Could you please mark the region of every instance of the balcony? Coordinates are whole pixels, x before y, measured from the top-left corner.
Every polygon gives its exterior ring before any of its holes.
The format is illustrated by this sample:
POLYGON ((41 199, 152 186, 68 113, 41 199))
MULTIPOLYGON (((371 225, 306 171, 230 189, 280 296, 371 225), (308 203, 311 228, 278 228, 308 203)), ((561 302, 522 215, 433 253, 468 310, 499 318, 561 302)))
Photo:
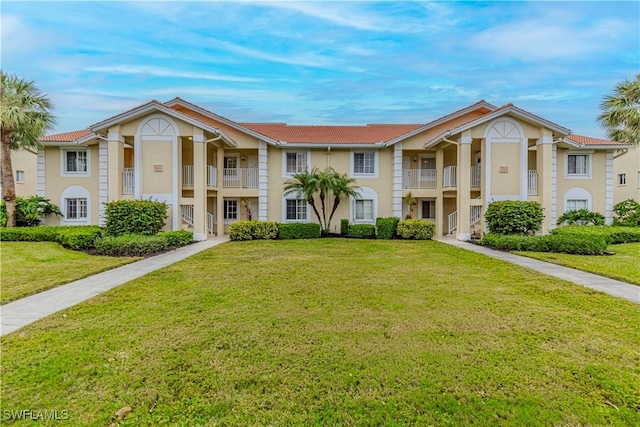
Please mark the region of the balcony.
POLYGON ((133 195, 135 191, 135 185, 134 168, 125 168, 122 173, 122 195, 133 195))
POLYGON ((470 172, 470 183, 471 187, 480 187, 481 183, 481 166, 479 165, 475 165, 477 166, 472 166, 470 172))
MULTIPOLYGON (((182 172, 182 186, 188 188, 193 188, 194 184, 194 165, 183 165, 182 172)), ((217 187, 217 168, 212 165, 207 165, 207 178, 206 185, 208 188, 217 187)))
POLYGON ((436 188, 436 179, 437 171, 434 169, 403 169, 403 189, 432 189, 436 188))
POLYGON ((448 166, 444 168, 443 175, 443 188, 457 188, 457 166, 448 166))
POLYGON ((258 188, 258 168, 225 168, 223 171, 223 188, 258 188))
POLYGON ((215 166, 211 165, 207 165, 207 187, 217 187, 217 169, 215 166))
POLYGON ((531 196, 537 196, 538 194, 538 175, 537 170, 529 170, 528 173, 528 180, 527 178, 528 186, 528 195, 531 196))

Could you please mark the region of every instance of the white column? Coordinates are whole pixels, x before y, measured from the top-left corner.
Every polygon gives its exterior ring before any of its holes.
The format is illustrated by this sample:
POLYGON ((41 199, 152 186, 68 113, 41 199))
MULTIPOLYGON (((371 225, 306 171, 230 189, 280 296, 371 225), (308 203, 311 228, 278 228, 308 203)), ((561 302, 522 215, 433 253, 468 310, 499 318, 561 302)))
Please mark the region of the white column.
POLYGON ((216 229, 216 233, 218 237, 224 235, 224 201, 223 197, 224 191, 224 182, 223 178, 224 174, 224 151, 222 147, 217 147, 217 170, 218 176, 217 180, 218 186, 216 197, 216 229))
POLYGON ((203 240, 207 238, 206 225, 206 198, 207 194, 206 187, 206 147, 205 138, 201 130, 194 127, 193 144, 193 149, 194 197, 194 240, 203 240))
POLYGON ((134 137, 134 199, 141 199, 142 181, 142 141, 140 135, 136 134, 134 137))
POLYGON ((457 172, 458 176, 457 189, 457 234, 456 238, 459 240, 469 240, 471 236, 470 233, 470 195, 471 197, 470 187, 471 147, 472 137, 465 131, 459 141, 457 153, 457 172))
POLYGON ((557 215, 557 145, 553 143, 552 148, 551 185, 551 218, 550 229, 554 229, 556 227, 557 215))
POLYGON ((36 183, 37 195, 41 197, 46 197, 45 182, 45 148, 40 148, 37 153, 37 178, 36 183))
MULTIPOLYGON (((108 202, 108 181, 109 177, 108 162, 108 142, 101 139, 98 146, 99 168, 99 224, 103 225, 105 221, 104 215, 105 207, 104 203, 108 202)), ((119 183, 116 181, 115 186, 119 183)))
POLYGON ((605 177, 606 181, 605 188, 606 195, 605 196, 605 220, 607 225, 612 224, 613 220, 614 191, 614 150, 607 150, 606 155, 606 168, 605 166, 606 173, 605 177))
POLYGON ((258 161, 259 173, 258 192, 259 196, 258 207, 258 219, 265 222, 268 218, 268 149, 266 141, 259 141, 258 146, 258 161))
POLYGON ((397 142, 393 147, 392 168, 393 172, 392 185, 392 208, 393 216, 401 219, 403 218, 402 211, 402 165, 403 167, 402 156, 403 152, 402 147, 402 142, 397 142))

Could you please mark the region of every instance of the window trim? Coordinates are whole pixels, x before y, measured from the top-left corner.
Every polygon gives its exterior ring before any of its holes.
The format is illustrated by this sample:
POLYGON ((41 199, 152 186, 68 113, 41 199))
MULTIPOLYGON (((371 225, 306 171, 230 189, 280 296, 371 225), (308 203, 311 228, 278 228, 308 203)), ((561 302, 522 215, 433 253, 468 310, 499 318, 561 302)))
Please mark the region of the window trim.
POLYGON ((301 193, 297 192, 298 193, 293 193, 282 196, 282 201, 281 205, 282 209, 281 213, 282 223, 307 223, 311 222, 311 208, 309 203, 306 203, 306 220, 300 220, 296 219, 296 220, 287 219, 287 200, 304 200, 301 193))
POLYGON ((287 170, 287 154, 305 154, 306 158, 306 171, 311 171, 311 150, 294 150, 288 149, 290 150, 282 150, 282 178, 290 178, 296 174, 302 172, 290 173, 287 170))
POLYGON ((63 215, 60 221, 61 225, 81 225, 90 224, 92 216, 91 195, 87 189, 79 185, 72 185, 63 190, 60 196, 60 203, 59 205, 63 215), (86 199, 87 206, 86 213, 86 218, 72 219, 67 219, 67 199, 86 199))
POLYGON ((350 176, 358 178, 379 178, 379 151, 370 149, 352 149, 350 153, 350 176), (360 154, 363 153, 374 153, 374 173, 355 173, 355 154, 360 154))
POLYGON ((91 174, 91 150, 87 147, 68 146, 66 147, 60 147, 60 177, 89 177, 91 174), (86 171, 75 172, 71 171, 67 171, 67 153, 70 152, 82 152, 82 151, 86 153, 86 171))
POLYGON ((24 184, 25 182, 25 171, 23 170, 16 170, 15 173, 15 183, 18 184, 24 184))
POLYGON ((361 187, 359 191, 359 197, 350 197, 350 211, 349 215, 351 223, 360 224, 375 224, 376 219, 378 216, 379 207, 378 204, 378 194, 374 188, 368 187, 361 187), (372 200, 372 219, 368 220, 355 219, 356 215, 356 200, 372 200))
POLYGON ((284 220, 287 222, 308 222, 309 215, 308 208, 308 204, 301 198, 285 198, 285 205, 284 220), (296 202, 296 207, 295 205, 296 213, 296 218, 288 218, 288 205, 289 201, 296 202), (299 218, 297 217, 299 213, 300 204, 304 205, 304 218, 299 218))
POLYGON ((619 174, 618 175, 618 186, 626 186, 627 182, 626 181, 626 173, 621 173, 619 174))
POLYGON ((362 198, 360 199, 354 199, 353 203, 354 207, 353 217, 353 221, 357 223, 369 223, 375 221, 374 208, 375 203, 373 199, 368 199, 362 198), (357 209, 359 201, 363 203, 363 215, 364 217, 365 207, 364 202, 371 202, 371 218, 357 218, 358 207, 357 209))
POLYGON ((574 150, 567 150, 564 157, 564 175, 565 179, 591 179, 592 177, 593 161, 592 156, 594 151, 574 150), (587 174, 569 174, 569 156, 585 156, 587 160, 587 174))
MULTIPOLYGON (((87 222, 89 213, 88 199, 84 197, 67 197, 64 199, 65 211, 65 218, 67 222, 87 222), (72 218, 69 217, 69 201, 76 201, 76 202, 84 200, 85 204, 85 216, 72 218)), ((78 204, 76 207, 76 212, 80 211, 78 204)))

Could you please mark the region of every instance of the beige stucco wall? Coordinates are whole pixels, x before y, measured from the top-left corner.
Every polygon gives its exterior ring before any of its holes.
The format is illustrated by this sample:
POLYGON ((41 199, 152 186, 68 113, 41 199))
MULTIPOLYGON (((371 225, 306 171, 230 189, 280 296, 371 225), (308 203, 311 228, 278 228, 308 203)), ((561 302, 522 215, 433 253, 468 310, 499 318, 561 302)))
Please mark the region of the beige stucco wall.
MULTIPOLYGON (((79 186, 87 190, 89 194, 88 206, 89 210, 89 223, 94 224, 99 224, 99 170, 98 145, 92 145, 87 147, 89 162, 88 175, 61 176, 62 171, 61 156, 62 151, 66 148, 74 149, 83 148, 80 146, 74 145, 65 147, 45 147, 45 197, 49 198, 51 202, 57 205, 64 211, 64 200, 62 200, 63 192, 68 188, 72 186, 79 186)), ((57 225, 65 223, 64 219, 58 216, 50 215, 45 218, 46 225, 57 225)))
POLYGON ((522 148, 520 143, 493 143, 491 150, 491 192, 492 196, 514 195, 519 195, 520 191, 521 173, 522 173, 520 165, 522 148), (506 167, 508 172, 500 172, 501 167, 506 167))
POLYGON ((36 195, 37 191, 37 155, 27 150, 16 150, 12 152, 11 159, 14 176, 16 196, 19 197, 26 197, 36 195), (22 183, 15 181, 17 171, 24 171, 24 181, 22 183))
POLYGON ((614 204, 629 199, 633 199, 640 202, 640 146, 636 146, 631 148, 624 154, 614 158, 614 204), (620 185, 619 183, 619 174, 626 174, 626 185, 620 185))
POLYGON ((605 215, 606 181, 606 151, 600 151, 584 150, 584 152, 592 152, 591 157, 591 178, 569 178, 565 176, 566 170, 566 157, 568 151, 578 154, 581 151, 558 148, 557 153, 557 215, 560 216, 565 212, 565 194, 572 188, 578 188, 583 189, 589 192, 591 196, 591 210, 605 215))

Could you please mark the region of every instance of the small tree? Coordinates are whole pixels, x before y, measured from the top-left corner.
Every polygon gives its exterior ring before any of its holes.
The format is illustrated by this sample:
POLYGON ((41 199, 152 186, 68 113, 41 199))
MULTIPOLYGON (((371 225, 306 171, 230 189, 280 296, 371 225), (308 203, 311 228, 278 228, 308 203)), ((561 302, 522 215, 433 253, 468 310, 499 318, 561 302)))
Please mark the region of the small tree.
POLYGON ((531 201, 513 201, 498 201, 490 203, 485 216, 490 232, 498 234, 503 234, 507 235, 514 234, 532 234, 541 229, 543 219, 544 219, 543 209, 539 203, 531 201))
POLYGON ((613 221, 613 225, 621 226, 625 226, 640 227, 640 203, 639 203, 632 199, 628 199, 615 205, 614 205, 613 209, 615 216, 613 221))
POLYGON ((615 141, 630 144, 640 144, 640 73, 633 80, 621 82, 616 86, 614 94, 605 96, 601 104, 602 113, 597 119, 605 129, 609 138, 615 141))
POLYGON ((413 196, 411 192, 408 192, 404 199, 405 199, 405 203, 407 204, 407 214, 405 218, 406 219, 412 219, 413 217, 413 205, 414 207, 416 203, 416 199, 413 196))

